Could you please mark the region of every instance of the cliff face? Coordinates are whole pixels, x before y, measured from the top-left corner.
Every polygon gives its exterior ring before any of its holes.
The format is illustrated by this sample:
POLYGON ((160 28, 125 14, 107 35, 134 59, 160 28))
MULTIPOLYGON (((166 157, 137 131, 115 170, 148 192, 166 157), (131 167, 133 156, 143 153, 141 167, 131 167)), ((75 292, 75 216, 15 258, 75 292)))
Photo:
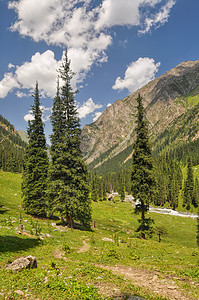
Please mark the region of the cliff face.
MULTIPOLYGON (((105 160, 111 158, 120 153, 130 145, 132 144, 135 137, 136 99, 139 92, 142 97, 146 112, 146 116, 149 122, 150 134, 157 139, 160 134, 170 127, 177 118, 185 113, 190 108, 199 102, 199 61, 187 61, 180 64, 168 72, 144 86, 124 99, 115 101, 114 104, 106 109, 96 122, 85 126, 82 131, 82 148, 87 164, 92 164, 104 154, 108 152, 105 160)), ((103 160, 99 163, 102 164, 103 160)))

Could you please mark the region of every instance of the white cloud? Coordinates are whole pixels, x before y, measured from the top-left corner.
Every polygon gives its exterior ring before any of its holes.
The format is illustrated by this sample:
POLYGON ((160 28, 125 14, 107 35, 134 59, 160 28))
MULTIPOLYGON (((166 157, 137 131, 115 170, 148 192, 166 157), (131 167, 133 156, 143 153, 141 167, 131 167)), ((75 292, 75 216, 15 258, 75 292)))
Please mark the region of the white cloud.
POLYGON ((17 90, 16 95, 18 98, 29 97, 30 95, 31 94, 27 94, 23 92, 19 91, 18 92, 17 90))
POLYGON ((160 63, 155 64, 154 59, 145 57, 147 58, 140 58, 136 61, 131 63, 127 68, 123 80, 121 77, 117 77, 117 78, 113 87, 111 88, 121 90, 126 88, 127 89, 131 92, 133 92, 140 88, 155 78, 155 75, 158 70, 160 63))
POLYGON ((103 107, 101 106, 103 105, 94 103, 93 99, 91 98, 89 98, 82 106, 78 108, 79 119, 80 118, 85 118, 88 114, 92 113, 96 110, 103 107))
MULTIPOLYGON (((98 109, 104 107, 100 104, 95 104, 92 98, 89 98, 82 106, 78 107, 77 108, 78 114, 80 119, 86 118, 87 116, 88 115, 92 113, 98 109)), ((40 108, 42 112, 42 118, 43 122, 49 121, 52 110, 52 108, 50 107, 46 107, 42 105, 41 104, 40 108)), ((34 120, 34 118, 30 109, 28 113, 24 116, 24 120, 27 122, 33 120, 34 120)), ((98 118, 98 117, 101 113, 97 112, 93 115, 98 118)))
POLYGON ((125 4, 123 0, 104 0, 100 9, 98 22, 97 20, 96 25, 97 29, 105 27, 111 27, 115 25, 132 25, 130 26, 138 25, 140 20, 140 15, 139 8, 140 4, 144 2, 144 0, 125 0, 125 4))
MULTIPOLYGON (((29 36, 35 41, 43 41, 49 44, 61 46, 68 49, 68 54, 72 61, 71 67, 77 73, 73 81, 73 85, 84 80, 86 75, 91 69, 93 63, 105 63, 108 59, 106 52, 107 48, 113 43, 113 39, 111 35, 111 31, 107 32, 107 28, 115 26, 140 26, 142 33, 146 33, 154 26, 159 26, 168 21, 170 11, 175 2, 175 0, 102 0, 93 8, 91 0, 41 0, 20 0, 16 1, 10 0, 8 7, 15 10, 17 17, 11 28, 12 31, 17 31, 23 36, 29 36)), ((29 70, 32 65, 26 65, 18 70, 19 76, 23 76, 23 86, 29 86, 28 82, 29 78, 25 80, 24 75, 19 73, 29 70)), ((48 83, 43 81, 44 73, 41 77, 36 79, 41 82, 42 89, 46 91, 48 83)), ((51 95, 54 88, 53 84, 51 90, 49 90, 47 95, 51 95)), ((53 57, 51 55, 51 63, 56 64, 53 57)), ((47 76, 52 80, 53 76, 51 77, 48 70, 47 76)), ((39 60, 44 59, 44 57, 38 57, 39 60)), ((36 56, 34 62, 36 63, 36 56)))
POLYGON ((57 62, 54 57, 54 53, 49 50, 41 54, 37 53, 32 57, 30 62, 26 62, 21 66, 17 67, 15 74, 18 81, 23 89, 34 89, 37 80, 39 84, 39 88, 40 92, 43 96, 54 97, 56 92, 56 86, 57 70, 60 66, 60 62, 57 62))
POLYGON ((139 29, 139 33, 144 34, 148 33, 151 29, 152 27, 156 27, 157 28, 163 25, 167 22, 168 22, 169 15, 172 8, 175 5, 176 1, 174 0, 168 0, 165 5, 163 5, 159 11, 153 15, 146 18, 144 22, 144 29, 140 30, 139 29))
MULTIPOLYGON (((50 118, 51 113, 52 109, 51 107, 49 108, 50 107, 46 107, 42 105, 41 104, 40 108, 42 112, 42 121, 45 122, 49 120, 50 118)), ((34 120, 34 117, 32 113, 32 110, 29 110, 28 115, 27 113, 24 117, 24 119, 26 122, 34 120)))
MULTIPOLYGON (((44 97, 54 97, 56 93, 57 71, 62 61, 57 61, 54 57, 54 53, 49 50, 41 54, 39 52, 32 56, 31 61, 27 62, 20 66, 16 67, 15 73, 6 73, 3 78, 0 82, 0 98, 3 98, 7 96, 7 94, 15 88, 22 89, 26 89, 30 92, 34 90, 35 88, 36 81, 38 81, 39 85, 40 94, 44 97)), ((21 98, 22 97, 27 96, 27 94, 18 90, 16 93, 17 97, 21 98)))
POLYGON ((0 98, 5 98, 9 92, 13 90, 14 88, 18 88, 20 87, 19 82, 18 84, 16 77, 12 74, 14 73, 7 73, 3 75, 5 76, 4 77, 0 82, 0 98))
POLYGON ((97 119, 101 116, 102 112, 96 112, 94 115, 93 122, 97 121, 97 119))
POLYGON ((34 116, 30 113, 29 113, 25 115, 24 118, 24 119, 26 122, 34 120, 34 116))
POLYGON ((16 67, 11 63, 9 63, 8 68, 9 69, 16 67))

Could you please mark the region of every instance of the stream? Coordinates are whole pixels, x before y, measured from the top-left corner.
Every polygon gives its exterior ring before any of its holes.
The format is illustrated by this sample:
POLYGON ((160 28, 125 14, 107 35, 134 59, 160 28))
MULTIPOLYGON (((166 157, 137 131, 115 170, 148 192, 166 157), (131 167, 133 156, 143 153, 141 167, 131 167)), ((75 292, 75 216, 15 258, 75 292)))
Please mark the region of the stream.
POLYGON ((171 209, 165 208, 153 207, 149 207, 149 211, 151 212, 163 214, 167 214, 172 216, 187 217, 195 219, 198 217, 197 214, 185 212, 179 212, 171 209))

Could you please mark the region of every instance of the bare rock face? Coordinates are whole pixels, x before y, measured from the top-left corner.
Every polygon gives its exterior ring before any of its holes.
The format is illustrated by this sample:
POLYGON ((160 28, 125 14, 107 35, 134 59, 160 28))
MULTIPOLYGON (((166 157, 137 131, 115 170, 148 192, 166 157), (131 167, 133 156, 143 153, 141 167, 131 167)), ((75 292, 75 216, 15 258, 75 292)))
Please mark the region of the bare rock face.
POLYGON ((136 105, 137 106, 136 100, 138 93, 142 96, 144 105, 146 110, 146 115, 149 125, 150 135, 157 137, 166 129, 170 127, 177 118, 186 112, 187 107, 180 104, 178 99, 185 97, 191 93, 192 96, 199 94, 199 61, 187 61, 182 63, 158 78, 150 82, 146 85, 122 100, 115 101, 112 106, 108 107, 94 123, 85 126, 82 131, 82 141, 81 148, 83 152, 85 160, 88 165, 96 161, 106 153, 107 153, 107 159, 114 157, 120 153, 133 143, 135 136, 136 105))
POLYGON ((30 255, 30 256, 25 257, 21 257, 12 262, 12 263, 5 268, 8 270, 18 271, 24 269, 37 268, 37 261, 36 257, 30 255))

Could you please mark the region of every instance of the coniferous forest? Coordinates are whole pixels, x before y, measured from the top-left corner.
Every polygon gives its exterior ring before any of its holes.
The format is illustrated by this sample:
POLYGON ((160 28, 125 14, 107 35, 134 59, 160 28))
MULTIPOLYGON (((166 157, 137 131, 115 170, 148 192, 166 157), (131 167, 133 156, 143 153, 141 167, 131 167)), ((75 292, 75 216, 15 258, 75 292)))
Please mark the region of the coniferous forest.
MULTIPOLYGON (((125 200, 126 195, 132 194, 135 199, 140 199, 138 187, 145 185, 144 195, 149 193, 146 200, 141 200, 142 216, 141 227, 147 226, 145 222, 144 212, 148 210, 149 202, 156 206, 166 206, 177 210, 180 201, 185 209, 190 211, 191 207, 198 207, 199 199, 199 184, 193 173, 193 167, 199 163, 198 146, 198 140, 184 142, 175 147, 160 148, 156 145, 151 144, 148 134, 148 125, 145 118, 140 94, 138 95, 137 135, 137 141, 127 150, 133 152, 133 158, 125 165, 120 167, 111 160, 108 170, 101 168, 97 169, 91 164, 88 171, 80 149, 81 141, 81 129, 74 98, 75 94, 72 90, 70 82, 74 74, 70 68, 70 63, 66 52, 64 61, 58 73, 57 90, 53 104, 51 120, 52 128, 50 154, 48 158, 44 130, 44 125, 42 119, 42 113, 40 109, 39 89, 38 82, 36 85, 32 109, 34 120, 30 121, 28 127, 28 133, 29 145, 23 142, 13 126, 4 118, 0 115, 0 168, 4 171, 23 173, 22 191, 24 208, 27 213, 38 216, 57 215, 70 227, 74 227, 74 221, 79 221, 87 227, 91 221, 91 213, 90 204, 91 200, 95 202, 107 200, 109 194, 116 191, 120 196, 121 201, 125 200), (145 177, 145 182, 137 180, 145 177), (61 78, 62 86, 58 85, 61 78), (139 173, 143 167, 143 174, 139 173), (150 187, 148 192, 146 186, 150 187), (147 172, 149 177, 146 179, 147 172)), ((167 129, 161 137, 169 136, 167 129)))
POLYGON ((10 172, 21 173, 23 169, 23 162, 24 150, 26 146, 26 143, 22 141, 19 135, 15 129, 13 125, 10 124, 5 118, 0 115, 0 168, 4 171, 10 172))

